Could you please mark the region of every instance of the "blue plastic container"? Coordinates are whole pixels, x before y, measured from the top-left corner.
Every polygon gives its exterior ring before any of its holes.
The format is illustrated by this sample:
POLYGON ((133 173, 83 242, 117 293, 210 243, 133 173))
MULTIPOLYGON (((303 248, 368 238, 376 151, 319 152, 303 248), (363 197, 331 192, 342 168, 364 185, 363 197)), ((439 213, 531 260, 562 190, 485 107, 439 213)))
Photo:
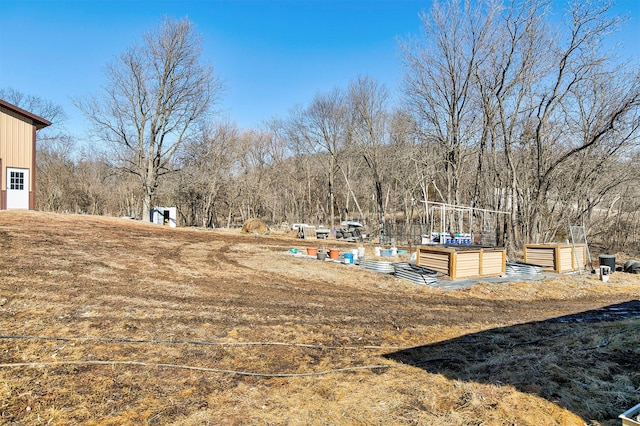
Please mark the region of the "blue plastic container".
POLYGON ((344 263, 347 264, 353 264, 353 253, 345 253, 344 256, 344 263))

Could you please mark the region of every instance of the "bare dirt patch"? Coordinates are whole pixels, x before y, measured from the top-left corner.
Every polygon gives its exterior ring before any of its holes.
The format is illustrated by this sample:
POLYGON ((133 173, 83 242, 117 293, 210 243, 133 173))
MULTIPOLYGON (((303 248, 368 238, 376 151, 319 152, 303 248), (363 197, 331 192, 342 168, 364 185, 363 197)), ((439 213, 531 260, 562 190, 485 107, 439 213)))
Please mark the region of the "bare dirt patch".
POLYGON ((606 284, 591 276, 563 276, 542 281, 476 285, 466 290, 443 291, 348 266, 288 256, 288 248, 314 244, 282 235, 257 236, 228 231, 170 229, 123 219, 0 211, 0 331, 0 424, 231 424, 433 424, 437 425, 500 424, 550 425, 561 424, 617 424, 616 416, 640 401, 640 317, 602 315, 623 306, 632 312, 640 297, 640 277, 616 272, 606 284))

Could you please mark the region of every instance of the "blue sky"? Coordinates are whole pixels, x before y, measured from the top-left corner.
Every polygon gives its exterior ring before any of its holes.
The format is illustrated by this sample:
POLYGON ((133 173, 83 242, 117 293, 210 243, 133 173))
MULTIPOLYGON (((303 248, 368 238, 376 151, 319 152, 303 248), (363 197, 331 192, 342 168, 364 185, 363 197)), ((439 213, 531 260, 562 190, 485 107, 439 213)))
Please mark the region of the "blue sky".
MULTIPOLYGON (((0 0, 0 88, 12 88, 27 94, 34 94, 63 106, 70 118, 66 128, 81 138, 86 124, 69 99, 97 92, 105 80, 104 67, 147 31, 155 28, 164 15, 189 18, 203 38, 204 59, 213 64, 227 88, 218 107, 242 128, 255 128, 270 117, 283 117, 296 104, 306 105, 316 93, 347 85, 360 75, 367 75, 387 85, 392 93, 397 94, 402 74, 397 39, 420 33, 419 12, 430 7, 430 0, 183 0, 0 0)), ((635 63, 640 63, 640 0, 619 0, 615 12, 626 13, 631 17, 618 36, 623 47, 635 63)))

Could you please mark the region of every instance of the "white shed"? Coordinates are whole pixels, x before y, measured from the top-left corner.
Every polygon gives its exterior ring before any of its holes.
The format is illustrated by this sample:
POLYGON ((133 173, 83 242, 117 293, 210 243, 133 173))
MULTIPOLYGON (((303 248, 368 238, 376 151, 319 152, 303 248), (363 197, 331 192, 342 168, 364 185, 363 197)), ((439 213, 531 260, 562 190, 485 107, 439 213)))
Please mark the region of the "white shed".
POLYGON ((168 226, 174 229, 177 225, 176 219, 177 215, 177 211, 176 207, 169 207, 157 206, 152 209, 150 213, 151 217, 151 222, 161 225, 168 226))

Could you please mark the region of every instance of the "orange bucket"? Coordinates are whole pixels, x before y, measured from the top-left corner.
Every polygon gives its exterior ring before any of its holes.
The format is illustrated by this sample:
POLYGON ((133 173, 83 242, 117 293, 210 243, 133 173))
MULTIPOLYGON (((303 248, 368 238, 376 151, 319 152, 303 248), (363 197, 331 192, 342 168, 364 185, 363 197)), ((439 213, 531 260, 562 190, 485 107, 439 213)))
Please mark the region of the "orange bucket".
POLYGON ((339 258, 339 250, 337 249, 330 249, 329 252, 329 258, 334 260, 339 258))
POLYGON ((317 256, 317 248, 307 248, 307 254, 310 256, 317 256))

